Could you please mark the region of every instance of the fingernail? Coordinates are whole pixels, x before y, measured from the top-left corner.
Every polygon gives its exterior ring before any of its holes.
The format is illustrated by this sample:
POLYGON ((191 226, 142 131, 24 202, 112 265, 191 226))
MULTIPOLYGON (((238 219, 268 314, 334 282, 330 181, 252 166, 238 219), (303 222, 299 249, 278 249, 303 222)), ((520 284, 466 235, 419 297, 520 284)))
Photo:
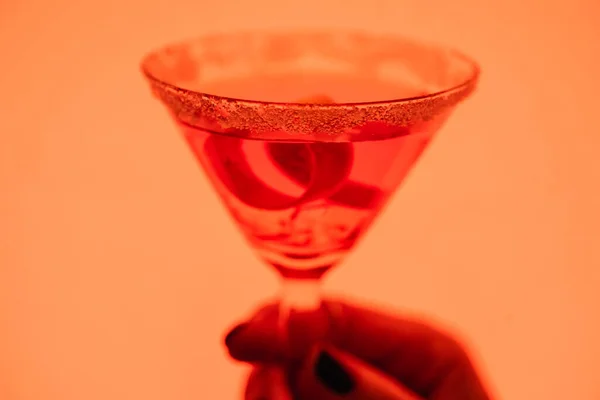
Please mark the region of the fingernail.
POLYGON ((235 337, 248 326, 248 323, 243 323, 239 324, 229 331, 225 338, 225 346, 230 347, 235 337))
POLYGON ((351 392, 355 388, 355 383, 350 375, 345 370, 341 364, 325 351, 321 351, 315 364, 314 373, 317 378, 325 387, 339 395, 345 395, 351 392))

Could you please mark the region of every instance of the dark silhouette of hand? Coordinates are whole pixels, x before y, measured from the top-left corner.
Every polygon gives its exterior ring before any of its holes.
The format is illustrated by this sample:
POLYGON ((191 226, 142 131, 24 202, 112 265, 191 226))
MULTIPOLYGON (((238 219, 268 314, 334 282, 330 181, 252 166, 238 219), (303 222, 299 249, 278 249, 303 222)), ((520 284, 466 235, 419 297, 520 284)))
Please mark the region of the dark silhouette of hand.
POLYGON ((234 359, 252 364, 254 368, 248 380, 245 396, 247 400, 279 400, 290 399, 313 400, 345 399, 452 400, 490 400, 467 353, 459 343, 449 335, 419 320, 407 319, 336 301, 325 301, 320 310, 303 318, 299 315, 291 315, 287 342, 283 341, 278 319, 278 308, 276 304, 264 307, 254 318, 233 328, 225 339, 230 354, 234 359))

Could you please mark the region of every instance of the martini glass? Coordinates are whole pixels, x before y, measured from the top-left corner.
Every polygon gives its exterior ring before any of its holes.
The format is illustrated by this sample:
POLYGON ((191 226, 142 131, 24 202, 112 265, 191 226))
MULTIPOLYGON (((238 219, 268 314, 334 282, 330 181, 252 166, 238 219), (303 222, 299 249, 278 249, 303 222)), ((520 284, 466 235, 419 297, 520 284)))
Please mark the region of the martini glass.
POLYGON ((166 107, 226 207, 256 254, 279 274, 282 280, 280 321, 286 337, 287 317, 291 311, 306 312, 320 307, 319 284, 324 275, 343 260, 361 238, 456 106, 474 91, 479 73, 478 65, 457 51, 404 38, 356 32, 300 32, 216 34, 166 46, 147 55, 142 64, 142 70, 154 94, 166 107))

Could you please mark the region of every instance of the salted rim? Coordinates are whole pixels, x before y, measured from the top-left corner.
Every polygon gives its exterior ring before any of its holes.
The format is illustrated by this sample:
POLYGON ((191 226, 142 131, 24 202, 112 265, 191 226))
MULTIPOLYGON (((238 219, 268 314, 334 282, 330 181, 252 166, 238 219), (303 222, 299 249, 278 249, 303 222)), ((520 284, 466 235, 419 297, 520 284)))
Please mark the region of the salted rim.
MULTIPOLYGON (((161 79, 151 72, 150 64, 154 58, 173 47, 190 47, 194 42, 213 38, 220 39, 238 36, 244 32, 205 35, 165 45, 147 54, 141 62, 142 73, 147 79, 154 95, 159 98, 180 121, 189 125, 218 132, 226 132, 241 131, 246 136, 262 137, 272 135, 276 132, 283 133, 288 137, 292 135, 322 135, 329 136, 355 132, 360 127, 369 123, 382 123, 393 126, 407 126, 432 119, 467 98, 475 89, 480 75, 480 67, 473 59, 454 49, 439 45, 434 47, 447 52, 448 56, 460 59, 469 66, 470 72, 465 74, 465 80, 446 89, 422 95, 384 100, 359 102, 319 103, 285 102, 254 100, 216 95, 183 88, 161 79)), ((313 34, 338 35, 361 35, 373 39, 394 39, 414 44, 431 46, 432 44, 397 35, 381 34, 367 34, 357 31, 338 30, 324 31, 252 31, 246 33, 266 37, 283 34, 291 36, 305 37, 313 34)))

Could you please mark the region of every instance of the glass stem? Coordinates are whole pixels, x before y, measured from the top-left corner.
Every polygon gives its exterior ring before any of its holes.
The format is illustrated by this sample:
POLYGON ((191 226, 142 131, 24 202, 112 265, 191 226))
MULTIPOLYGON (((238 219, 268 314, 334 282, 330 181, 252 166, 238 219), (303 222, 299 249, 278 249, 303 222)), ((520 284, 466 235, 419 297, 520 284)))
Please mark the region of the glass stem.
POLYGON ((320 279, 305 279, 283 278, 281 288, 281 307, 288 310, 294 309, 300 311, 310 311, 318 309, 321 304, 320 289, 321 283, 320 279))
POLYGON ((281 295, 279 309, 279 317, 280 333, 288 348, 289 356, 293 357, 296 352, 302 352, 312 339, 310 334, 299 338, 291 334, 290 329, 291 314, 294 313, 294 320, 296 325, 308 323, 318 311, 321 306, 321 298, 320 293, 321 283, 320 279, 303 279, 283 278, 281 288, 281 295), (302 342, 307 341, 307 343, 297 343, 302 342))

